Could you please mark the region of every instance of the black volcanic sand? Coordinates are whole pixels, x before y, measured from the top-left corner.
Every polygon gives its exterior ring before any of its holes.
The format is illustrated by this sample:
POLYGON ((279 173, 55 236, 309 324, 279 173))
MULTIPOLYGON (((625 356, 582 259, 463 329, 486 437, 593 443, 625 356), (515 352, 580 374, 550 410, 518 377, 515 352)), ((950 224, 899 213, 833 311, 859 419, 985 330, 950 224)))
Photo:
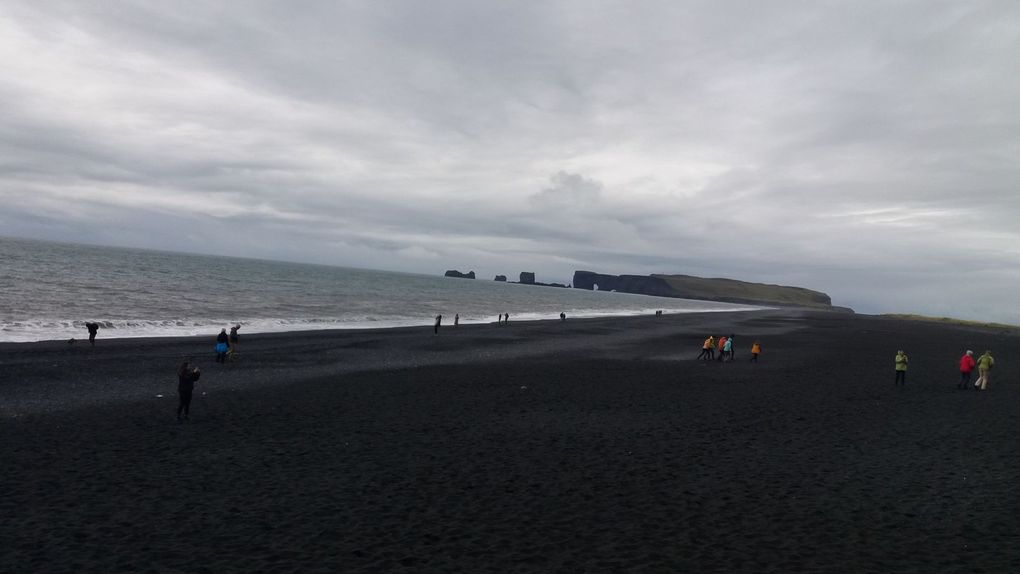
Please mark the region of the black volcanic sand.
POLYGON ((780 311, 460 326, 432 335, 431 328, 244 336, 239 362, 213 365, 211 339, 102 340, 95 349, 63 343, 0 344, 0 571, 303 572, 321 571, 492 572, 1020 572, 1020 385, 1016 385, 1018 336, 1014 333, 870 317, 784 310, 780 311), (957 391, 957 358, 966 349, 995 349, 998 362, 989 391, 957 391), (188 424, 175 423, 175 364, 189 353, 203 369, 188 424), (707 332, 738 335, 737 362, 704 364, 694 359, 707 332), (906 388, 893 387, 893 355, 902 346, 912 357, 906 388), (760 337, 765 351, 759 365, 746 361, 754 337, 760 337))

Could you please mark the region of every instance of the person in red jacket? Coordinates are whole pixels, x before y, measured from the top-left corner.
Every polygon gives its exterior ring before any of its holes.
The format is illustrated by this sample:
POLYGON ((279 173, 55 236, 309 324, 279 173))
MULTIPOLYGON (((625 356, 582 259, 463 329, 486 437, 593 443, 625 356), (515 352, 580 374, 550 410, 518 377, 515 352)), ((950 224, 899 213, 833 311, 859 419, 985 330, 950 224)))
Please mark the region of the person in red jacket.
POLYGON ((966 390, 969 386, 970 382, 971 374, 975 367, 975 361, 973 357, 973 351, 967 350, 960 360, 960 371, 961 377, 957 388, 966 390))

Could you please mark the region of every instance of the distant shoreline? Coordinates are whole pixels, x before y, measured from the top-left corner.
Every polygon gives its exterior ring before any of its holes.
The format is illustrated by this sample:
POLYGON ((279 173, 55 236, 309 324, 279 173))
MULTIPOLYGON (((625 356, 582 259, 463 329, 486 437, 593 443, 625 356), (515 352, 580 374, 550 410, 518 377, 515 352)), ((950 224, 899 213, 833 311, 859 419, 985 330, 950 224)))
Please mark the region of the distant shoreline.
MULTIPOLYGON (((429 317, 420 322, 383 325, 373 325, 366 323, 359 323, 355 326, 336 327, 332 324, 323 324, 329 326, 317 327, 251 330, 251 322, 241 322, 242 326, 240 333, 242 337, 253 335, 375 331, 380 330, 419 329, 423 328, 432 329, 434 317, 429 317)), ((152 339, 201 338, 215 337, 219 329, 235 324, 228 321, 221 324, 211 325, 209 330, 203 333, 171 334, 115 334, 117 329, 101 328, 96 341, 152 339)), ((663 315, 685 315, 697 313, 713 313, 750 312, 777 309, 777 307, 769 307, 745 305, 746 309, 697 309, 686 311, 663 309, 663 315)), ((649 316, 648 310, 637 312, 622 311, 615 313, 591 313, 580 315, 568 315, 566 319, 576 321, 581 320, 623 318, 649 316)), ((62 337, 21 341, 8 341, 0 340, 0 345, 51 342, 66 342, 72 337, 76 340, 75 344, 88 343, 84 328, 62 337)), ((560 321, 559 317, 555 315, 536 317, 535 314, 522 313, 519 317, 511 314, 511 323, 523 323, 547 321, 560 321)), ((460 319, 460 326, 497 324, 494 316, 491 321, 482 320, 460 319)), ((453 327, 454 316, 443 314, 443 327, 453 327)))

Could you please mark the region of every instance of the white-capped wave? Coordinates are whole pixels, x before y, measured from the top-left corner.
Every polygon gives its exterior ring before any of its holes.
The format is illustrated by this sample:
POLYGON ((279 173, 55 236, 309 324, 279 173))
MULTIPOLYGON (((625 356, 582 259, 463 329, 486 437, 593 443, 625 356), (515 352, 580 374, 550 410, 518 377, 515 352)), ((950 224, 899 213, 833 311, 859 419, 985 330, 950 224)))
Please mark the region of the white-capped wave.
MULTIPOLYGON (((238 319, 204 318, 149 320, 134 319, 95 320, 100 326, 98 338, 118 338, 216 336, 221 329, 228 329, 234 325, 241 325, 240 334, 338 329, 358 329, 411 327, 418 326, 431 328, 435 316, 417 317, 394 317, 350 316, 321 318, 242 318, 238 319)), ((71 321, 51 319, 0 322, 0 342, 32 342, 50 340, 87 339, 88 335, 84 320, 71 321)), ((592 309, 564 309, 568 318, 581 318, 648 315, 655 313, 655 308, 616 310, 592 309)), ((762 307, 723 305, 718 307, 708 305, 688 310, 664 309, 665 314, 699 312, 719 312, 762 309, 762 307)), ((510 315, 510 321, 559 320, 559 313, 524 312, 510 315)), ((479 324, 497 322, 497 316, 481 316, 461 315, 460 324, 479 324)), ((443 325, 453 325, 454 314, 444 315, 443 325)))

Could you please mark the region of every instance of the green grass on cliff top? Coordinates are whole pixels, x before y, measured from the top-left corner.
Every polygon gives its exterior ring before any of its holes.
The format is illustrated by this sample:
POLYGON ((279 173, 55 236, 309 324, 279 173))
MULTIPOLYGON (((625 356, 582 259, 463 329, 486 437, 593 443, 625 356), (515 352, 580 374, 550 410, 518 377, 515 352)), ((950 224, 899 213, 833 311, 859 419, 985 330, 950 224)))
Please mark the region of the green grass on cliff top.
POLYGON ((788 305, 829 307, 825 294, 803 288, 749 282, 720 278, 705 278, 683 275, 653 275, 664 280, 682 297, 694 299, 723 299, 752 301, 788 305))
POLYGON ((993 322, 985 322, 959 319, 948 317, 937 317, 914 314, 883 314, 879 316, 895 319, 930 322, 935 322, 947 324, 965 326, 1009 330, 1020 329, 1020 326, 993 322))

